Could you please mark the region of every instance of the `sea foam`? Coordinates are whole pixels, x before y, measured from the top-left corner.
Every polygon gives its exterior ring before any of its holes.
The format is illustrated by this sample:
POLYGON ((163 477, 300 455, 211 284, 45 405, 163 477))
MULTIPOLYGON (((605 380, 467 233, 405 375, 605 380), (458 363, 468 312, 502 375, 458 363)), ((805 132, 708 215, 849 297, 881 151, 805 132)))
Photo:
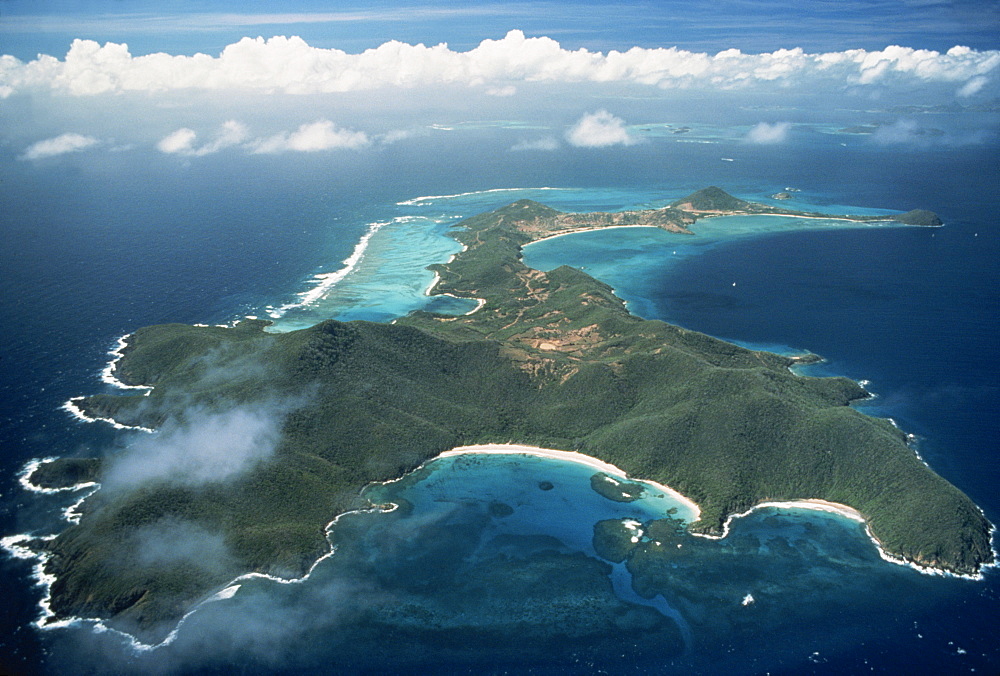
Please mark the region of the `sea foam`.
POLYGON ((118 364, 124 355, 124 351, 128 344, 128 340, 132 334, 126 334, 117 338, 115 346, 108 353, 112 358, 104 368, 101 373, 101 380, 105 383, 121 389, 144 390, 148 393, 152 388, 150 386, 136 385, 128 385, 116 377, 115 374, 118 364))
MULTIPOLYGON (((140 385, 128 385, 115 376, 115 372, 120 361, 124 356, 124 352, 132 333, 117 337, 115 345, 108 353, 112 358, 102 370, 100 376, 101 381, 118 389, 143 391, 144 396, 149 396, 152 391, 152 386, 140 385)), ((154 429, 136 425, 132 426, 121 423, 109 417, 96 417, 88 416, 80 407, 78 403, 87 397, 77 396, 66 401, 61 407, 75 418, 85 423, 102 422, 110 424, 116 429, 141 431, 147 433, 154 433, 154 429)))
POLYGON ((377 221, 370 224, 367 230, 356 245, 350 256, 342 261, 342 266, 338 271, 316 274, 311 281, 314 287, 296 295, 298 300, 275 308, 273 307, 267 309, 269 316, 276 319, 281 317, 290 310, 307 306, 321 299, 338 283, 354 271, 363 259, 366 250, 373 236, 383 227, 399 219, 391 221, 377 221))
POLYGON ((497 193, 518 192, 549 191, 572 190, 568 188, 544 187, 538 187, 534 188, 497 188, 446 195, 437 195, 421 196, 408 200, 397 202, 397 206, 425 206, 435 201, 453 199, 472 196, 497 193))
POLYGON ((154 429, 138 425, 132 426, 123 424, 109 417, 93 417, 89 416, 78 406, 77 402, 81 401, 87 397, 82 396, 72 398, 63 404, 61 408, 66 411, 79 420, 86 423, 103 422, 112 425, 115 429, 126 430, 133 430, 148 433, 155 433, 154 429))

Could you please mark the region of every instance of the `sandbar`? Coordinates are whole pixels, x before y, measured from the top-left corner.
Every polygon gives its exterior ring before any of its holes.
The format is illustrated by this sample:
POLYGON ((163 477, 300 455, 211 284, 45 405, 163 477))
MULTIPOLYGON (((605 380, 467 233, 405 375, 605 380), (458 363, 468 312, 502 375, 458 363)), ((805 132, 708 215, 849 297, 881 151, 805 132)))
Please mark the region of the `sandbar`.
MULTIPOLYGON (((569 229, 540 238, 532 240, 524 245, 525 247, 530 245, 568 235, 599 230, 605 230, 629 228, 649 228, 661 230, 665 232, 673 232, 657 225, 636 224, 632 225, 605 225, 585 226, 569 229)), ((673 234, 681 234, 676 232, 673 234)))

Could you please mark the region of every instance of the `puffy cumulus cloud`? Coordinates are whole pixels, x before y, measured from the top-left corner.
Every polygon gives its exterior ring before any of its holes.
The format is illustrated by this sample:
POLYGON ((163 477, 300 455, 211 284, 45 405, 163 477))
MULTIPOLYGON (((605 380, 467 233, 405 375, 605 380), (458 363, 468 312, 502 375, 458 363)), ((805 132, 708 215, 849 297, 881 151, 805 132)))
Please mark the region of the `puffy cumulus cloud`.
POLYGON ((194 151, 194 145, 197 135, 195 131, 188 128, 182 128, 173 132, 159 141, 156 147, 162 152, 168 154, 192 154, 194 151))
MULTIPOLYGON (((312 152, 342 148, 359 148, 371 144, 369 136, 364 132, 339 128, 332 121, 324 120, 303 124, 292 132, 281 132, 268 137, 251 139, 247 126, 237 120, 229 120, 223 124, 212 140, 202 145, 197 145, 198 134, 190 128, 180 128, 160 140, 155 146, 163 153, 197 157, 208 155, 230 147, 239 146, 256 154, 276 153, 292 151, 312 152)), ((387 144, 406 138, 410 133, 403 131, 387 133, 381 140, 387 144)))
POLYGON ((791 128, 791 124, 787 122, 780 122, 772 124, 761 122, 750 129, 745 138, 746 141, 757 144, 775 144, 784 142, 787 139, 788 133, 791 128))
POLYGON ((214 153, 226 148, 243 143, 248 137, 248 131, 246 125, 234 120, 230 120, 225 122, 213 140, 201 146, 196 148, 197 132, 188 128, 178 129, 162 139, 157 144, 157 148, 162 152, 168 154, 177 154, 193 156, 202 156, 214 153))
POLYGON ((25 160, 36 160, 81 151, 97 145, 101 142, 96 138, 75 133, 64 133, 64 134, 37 142, 28 147, 19 158, 25 160))
POLYGON ((1000 51, 977 52, 967 47, 955 46, 943 54, 932 50, 919 50, 897 46, 891 46, 879 52, 867 52, 863 50, 855 50, 825 55, 824 61, 832 68, 839 64, 846 64, 857 69, 857 81, 861 84, 870 84, 883 80, 905 76, 926 81, 963 82, 979 77, 1000 67, 1000 51))
POLYGON ((629 145, 635 142, 626 129, 624 121, 605 110, 601 110, 594 113, 585 114, 580 120, 567 131, 566 138, 571 145, 579 147, 604 147, 614 145, 629 145))
POLYGON ((234 120, 229 120, 224 123, 221 130, 212 141, 197 150, 195 154, 210 154, 229 147, 243 143, 248 138, 248 131, 246 126, 239 122, 234 120))
POLYGON ((276 153, 289 151, 310 152, 347 148, 359 148, 369 144, 370 140, 367 133, 339 128, 330 120, 322 120, 301 125, 296 131, 289 133, 285 132, 257 141, 254 148, 254 153, 276 153))
POLYGON ((159 53, 133 57, 125 44, 74 40, 64 60, 45 55, 26 63, 8 55, 0 58, 0 97, 34 86, 80 96, 129 91, 204 90, 239 90, 301 94, 451 84, 481 87, 491 95, 511 95, 517 82, 630 82, 666 88, 684 87, 737 88, 769 83, 787 87, 822 82, 834 87, 883 83, 945 82, 976 88, 970 83, 1000 69, 1000 50, 979 51, 960 46, 941 52, 892 46, 880 51, 853 50, 813 54, 797 49, 782 49, 770 53, 745 54, 738 50, 726 50, 713 55, 673 48, 639 48, 605 53, 563 49, 558 42, 546 37, 529 38, 515 29, 499 40, 486 40, 468 52, 454 52, 444 44, 430 47, 391 41, 358 54, 312 47, 299 37, 245 38, 226 47, 217 57, 201 54, 190 56, 159 53))

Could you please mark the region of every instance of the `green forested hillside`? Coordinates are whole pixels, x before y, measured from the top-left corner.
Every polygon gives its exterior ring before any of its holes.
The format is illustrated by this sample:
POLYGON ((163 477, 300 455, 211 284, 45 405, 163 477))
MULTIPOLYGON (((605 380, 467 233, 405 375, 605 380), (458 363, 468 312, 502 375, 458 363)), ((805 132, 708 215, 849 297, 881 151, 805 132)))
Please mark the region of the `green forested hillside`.
MULTIPOLYGON (((85 412, 145 426, 181 428, 216 413, 244 408, 279 421, 280 436, 272 453, 227 480, 191 482, 176 474, 158 474, 137 484, 117 478, 114 459, 99 467, 65 467, 66 474, 100 475, 106 487, 85 502, 83 519, 46 544, 55 576, 52 607, 58 614, 110 617, 120 626, 160 634, 190 606, 240 573, 257 570, 285 576, 300 575, 328 546, 323 529, 336 514, 362 505, 358 493, 367 483, 395 478, 451 447, 476 443, 514 442, 582 452, 614 464, 632 476, 669 484, 697 502, 703 511, 693 530, 718 534, 726 517, 765 500, 820 498, 851 505, 867 517, 872 532, 890 553, 923 564, 969 574, 991 559, 989 522, 967 497, 921 463, 892 424, 862 415, 848 405, 867 393, 847 379, 799 377, 788 371, 796 360, 750 350, 657 321, 632 317, 608 286, 575 269, 531 270, 521 262, 520 247, 532 238, 522 226, 554 215, 550 208, 526 200, 458 224, 453 234, 468 248, 451 263, 434 267, 441 277, 435 292, 484 299, 483 308, 462 318, 418 313, 389 324, 329 321, 284 335, 265 332, 266 322, 248 320, 232 328, 165 325, 142 328, 130 338, 115 374, 129 384, 154 386, 149 395, 93 396, 79 403, 85 412), (167 520, 219 536, 227 555, 207 566, 182 558, 143 559, 132 544, 167 520)), ((59 462, 44 467, 51 477, 59 476, 59 462)))

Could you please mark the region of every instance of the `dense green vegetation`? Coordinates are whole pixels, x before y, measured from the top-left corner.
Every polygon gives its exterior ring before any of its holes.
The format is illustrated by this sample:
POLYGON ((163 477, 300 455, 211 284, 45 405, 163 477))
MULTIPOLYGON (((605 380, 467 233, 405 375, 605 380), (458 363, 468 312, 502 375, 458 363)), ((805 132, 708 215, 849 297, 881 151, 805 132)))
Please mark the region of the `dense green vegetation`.
POLYGON ((35 486, 48 489, 68 487, 98 480, 100 475, 100 469, 101 461, 97 458, 61 458, 56 461, 43 463, 32 473, 30 479, 35 486))
POLYGON ((641 498, 645 488, 641 483, 630 481, 620 481, 603 472, 598 472, 591 476, 590 482, 593 490, 607 499, 619 502, 632 502, 641 498))
MULTIPOLYGON (((672 203, 669 208, 693 216, 713 215, 717 213, 734 214, 749 214, 799 216, 814 218, 830 217, 829 215, 817 212, 806 212, 746 201, 732 196, 716 186, 710 186, 672 203)), ((836 216, 835 218, 861 222, 878 222, 891 221, 908 225, 931 226, 938 226, 943 223, 934 212, 921 209, 915 209, 905 213, 891 216, 867 215, 858 215, 836 216)), ((790 193, 778 193, 774 198, 785 199, 790 198, 790 193)))
MULTIPOLYGON (((58 576, 51 605, 58 614, 110 616, 119 626, 161 635, 183 611, 240 573, 253 570, 286 576, 300 575, 329 546, 323 529, 337 513, 361 506, 360 489, 370 482, 395 478, 447 449, 466 444, 510 441, 586 453, 624 469, 629 475, 669 484, 697 502, 703 511, 693 530, 718 534, 726 517, 764 500, 824 498, 861 510, 887 551, 920 563, 969 574, 991 559, 989 523, 967 497, 921 463, 892 424, 862 415, 848 405, 867 393, 848 379, 799 377, 788 370, 796 360, 743 348, 661 322, 631 316, 609 286, 566 266, 545 274, 521 263, 520 247, 534 237, 525 228, 559 214, 543 205, 523 200, 456 225, 454 236, 468 248, 450 264, 433 266, 441 276, 435 291, 486 300, 480 311, 459 318, 418 312, 391 324, 326 321, 308 329, 282 334, 265 333, 266 322, 246 321, 233 328, 163 325, 140 329, 130 339, 115 373, 129 384, 154 386, 149 396, 94 396, 80 403, 86 412, 146 426, 197 425, 200 415, 252 405, 279 418, 282 436, 273 454, 232 479, 192 482, 179 473, 125 487, 112 481, 84 504, 84 518, 48 543, 50 571, 58 576), (202 557, 142 555, 141 536, 181 525, 202 535, 226 554, 209 563, 202 557)), ((728 204, 713 192, 711 205, 728 204)))
POLYGON ((751 203, 733 196, 715 186, 709 186, 675 202, 670 206, 677 207, 687 205, 694 210, 703 211, 746 211, 752 207, 751 203))
POLYGON ((938 216, 933 212, 921 209, 915 209, 893 218, 900 223, 909 225, 930 226, 939 226, 943 224, 938 216))

